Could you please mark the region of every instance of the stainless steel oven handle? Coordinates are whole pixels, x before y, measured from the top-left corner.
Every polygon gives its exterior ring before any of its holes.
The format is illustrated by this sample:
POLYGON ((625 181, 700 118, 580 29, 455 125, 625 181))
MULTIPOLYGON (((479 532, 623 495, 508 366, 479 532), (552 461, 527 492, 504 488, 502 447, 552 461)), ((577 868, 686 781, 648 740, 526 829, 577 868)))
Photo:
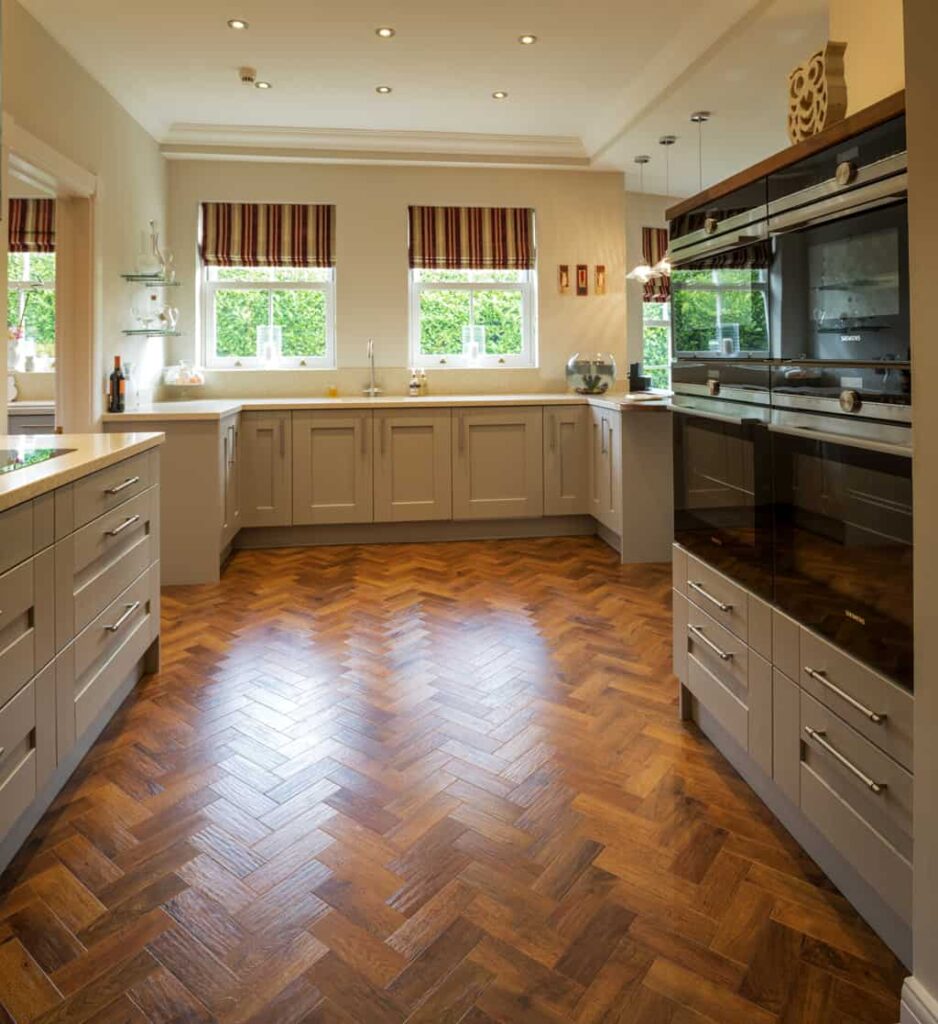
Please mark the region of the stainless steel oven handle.
POLYGON ((773 236, 872 209, 901 198, 907 193, 908 186, 907 173, 902 173, 868 185, 810 203, 802 207, 769 218, 769 235, 773 236))
POLYGON ((875 724, 881 724, 885 722, 888 716, 884 713, 874 712, 828 679, 825 670, 817 670, 805 664, 804 671, 813 679, 861 713, 875 724))
POLYGON ((674 405, 672 404, 671 408, 673 412, 683 415, 698 417, 740 426, 749 423, 757 423, 762 421, 754 417, 737 417, 724 414, 707 411, 703 411, 698 409, 674 405))
POLYGON ((702 628, 694 625, 689 625, 688 629, 693 638, 698 640, 713 651, 722 661, 728 661, 733 659, 733 653, 722 650, 721 648, 706 636, 702 628))
POLYGON ((883 793, 887 787, 887 783, 878 783, 855 765, 826 740, 824 731, 815 729, 806 725, 804 731, 806 735, 849 771, 874 793, 878 795, 883 793))
POLYGON ((831 443, 910 458, 913 453, 912 446, 894 444, 866 439, 832 432, 779 424, 775 423, 770 423, 767 428, 772 432, 796 437, 808 440, 831 443))
POLYGON ((708 592, 701 584, 695 581, 688 581, 687 585, 723 612, 730 612, 734 606, 723 602, 713 595, 708 592))

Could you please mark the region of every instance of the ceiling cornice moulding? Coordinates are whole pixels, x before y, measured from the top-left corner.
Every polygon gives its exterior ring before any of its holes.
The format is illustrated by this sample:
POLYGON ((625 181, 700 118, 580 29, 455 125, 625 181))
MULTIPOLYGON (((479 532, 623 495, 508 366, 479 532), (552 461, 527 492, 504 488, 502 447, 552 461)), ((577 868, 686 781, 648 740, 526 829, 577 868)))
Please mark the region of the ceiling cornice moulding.
POLYGON ((422 156, 507 158, 588 164, 588 157, 581 139, 571 136, 549 136, 357 129, 314 129, 287 127, 177 123, 172 126, 163 141, 164 152, 176 146, 257 148, 275 151, 295 150, 304 155, 346 153, 422 156))

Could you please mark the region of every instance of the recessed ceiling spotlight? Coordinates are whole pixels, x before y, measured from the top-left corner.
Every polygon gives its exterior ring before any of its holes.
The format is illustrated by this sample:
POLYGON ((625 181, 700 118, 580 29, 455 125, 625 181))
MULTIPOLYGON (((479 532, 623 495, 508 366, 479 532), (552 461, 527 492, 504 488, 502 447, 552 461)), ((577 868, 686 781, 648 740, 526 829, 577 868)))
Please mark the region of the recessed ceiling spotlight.
POLYGON ((249 23, 242 19, 231 19, 227 21, 228 27, 235 30, 245 30, 249 28, 249 23))
POLYGON ((538 37, 532 34, 524 34, 518 37, 518 42, 523 45, 532 45, 538 41, 538 37))
POLYGON ((396 34, 394 28, 385 26, 383 27, 379 27, 375 30, 375 34, 384 39, 392 38, 396 34))
POLYGON ((497 100, 504 100, 508 98, 508 93, 502 90, 498 90, 492 93, 492 97, 497 100))
POLYGON ((255 88, 262 90, 268 90, 272 88, 272 84, 269 82, 264 80, 260 80, 255 83, 255 88))
POLYGON ((392 93, 392 87, 385 85, 379 85, 375 90, 378 94, 385 95, 392 93))

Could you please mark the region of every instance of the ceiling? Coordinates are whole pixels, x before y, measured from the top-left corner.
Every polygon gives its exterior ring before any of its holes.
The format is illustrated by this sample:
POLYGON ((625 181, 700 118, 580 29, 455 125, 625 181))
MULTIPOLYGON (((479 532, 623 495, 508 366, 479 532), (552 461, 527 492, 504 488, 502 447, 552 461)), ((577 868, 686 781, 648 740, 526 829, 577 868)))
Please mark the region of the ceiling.
MULTIPOLYGON (((785 74, 826 37, 827 0, 595 0, 582 9, 560 0, 479 0, 465 5, 437 0, 370 0, 328 5, 308 0, 166 0, 154 5, 107 0, 21 0, 27 9, 172 154, 200 155, 222 145, 243 152, 269 148, 312 159, 332 153, 468 159, 630 169, 638 147, 653 154, 658 133, 687 135, 687 113, 701 106, 715 111, 707 142, 734 168, 784 145, 785 74), (237 68, 250 64, 274 87, 264 92, 239 82, 237 68), (225 24, 230 17, 246 18, 251 28, 237 33, 225 24), (395 27, 396 37, 382 41, 373 32, 381 24, 395 27), (517 43, 522 32, 539 36, 533 47, 517 43), (377 85, 391 85, 391 95, 376 95, 377 85), (493 100, 494 90, 508 91, 507 100, 493 100)), ((697 190, 697 167, 687 147, 675 147, 671 194, 697 190)), ((709 170, 717 176, 722 164, 715 158, 709 170)))

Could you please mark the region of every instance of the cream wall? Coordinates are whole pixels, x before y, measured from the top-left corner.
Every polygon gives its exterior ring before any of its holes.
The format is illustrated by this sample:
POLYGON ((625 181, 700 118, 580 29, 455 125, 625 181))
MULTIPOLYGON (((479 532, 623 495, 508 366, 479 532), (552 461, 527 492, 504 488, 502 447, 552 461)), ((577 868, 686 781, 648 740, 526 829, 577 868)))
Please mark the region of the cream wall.
POLYGON ((829 39, 836 41, 846 41, 845 72, 848 90, 848 115, 866 107, 904 87, 905 77, 903 42, 903 0, 830 0, 829 17, 829 39))
POLYGON ((928 390, 938 374, 938 349, 934 342, 934 325, 938 320, 938 291, 934 285, 938 272, 938 178, 933 171, 938 163, 938 135, 935 131, 935 112, 938 108, 938 64, 933 43, 938 37, 938 4, 933 0, 905 0, 909 176, 910 267, 913 368, 914 417, 915 629, 915 763, 914 934, 913 983, 907 987, 904 1022, 927 1024, 938 1022, 938 746, 935 739, 938 734, 938 408, 928 390), (909 1014, 917 999, 925 1006, 916 1017, 909 1014))
MULTIPOLYGON (((678 202, 676 198, 644 193, 626 193, 625 205, 626 266, 629 271, 642 260, 642 227, 667 228, 666 209, 678 202)), ((627 281, 627 363, 641 361, 643 346, 643 285, 637 281, 627 281)))
MULTIPOLYGON (((3 110, 22 128, 98 178, 95 218, 96 255, 95 278, 95 365, 103 388, 106 368, 117 352, 137 364, 145 376, 157 379, 164 359, 161 340, 125 339, 119 332, 130 324, 131 289, 120 280, 120 272, 133 269, 143 230, 151 218, 165 223, 167 178, 165 162, 153 138, 14 0, 3 3, 3 110)), ((6 363, 6 337, 3 331, 2 364, 6 363)), ((68 346, 69 338, 61 337, 58 344, 68 346)), ((100 412, 100 393, 95 404, 100 412)))
POLYGON ((204 394, 245 395, 318 395, 333 382, 345 393, 358 393, 366 382, 366 341, 374 336, 380 385, 398 393, 406 388, 408 359, 407 210, 408 204, 531 206, 535 208, 539 274, 539 365, 537 369, 429 370, 430 386, 437 393, 528 391, 563 388, 565 362, 572 351, 589 349, 610 351, 625 363, 624 196, 622 174, 545 171, 207 161, 171 161, 169 170, 170 226, 182 287, 178 296, 184 337, 171 344, 172 359, 196 360, 197 211, 201 200, 336 203, 337 253, 337 370, 232 370, 208 372, 204 394), (590 296, 557 293, 557 265, 579 263, 590 265, 590 296), (606 265, 607 294, 592 294, 594 265, 606 265))

